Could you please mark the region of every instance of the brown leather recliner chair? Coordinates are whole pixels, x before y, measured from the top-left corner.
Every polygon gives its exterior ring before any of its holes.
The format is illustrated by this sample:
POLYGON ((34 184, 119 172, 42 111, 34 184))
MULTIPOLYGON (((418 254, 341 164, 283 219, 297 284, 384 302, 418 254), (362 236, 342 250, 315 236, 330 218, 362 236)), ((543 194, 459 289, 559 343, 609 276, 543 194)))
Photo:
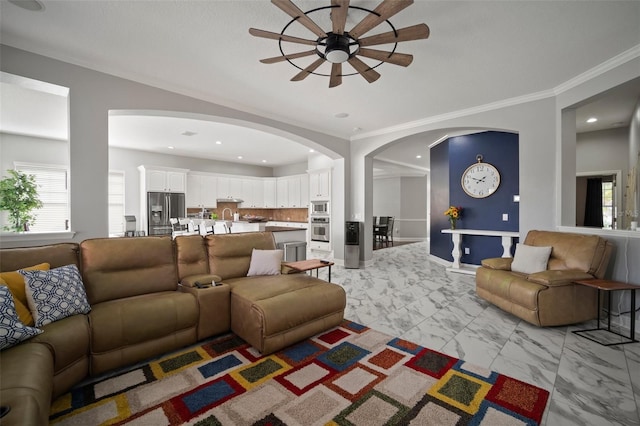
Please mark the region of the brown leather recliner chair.
POLYGON ((527 235, 524 245, 552 247, 546 271, 527 274, 511 271, 512 258, 495 258, 482 260, 482 266, 476 270, 476 291, 479 296, 506 311, 535 325, 542 326, 554 326, 578 323, 595 318, 597 314, 597 290, 574 283, 573 281, 603 277, 608 266, 613 247, 611 243, 599 236, 560 232, 531 230, 527 235))

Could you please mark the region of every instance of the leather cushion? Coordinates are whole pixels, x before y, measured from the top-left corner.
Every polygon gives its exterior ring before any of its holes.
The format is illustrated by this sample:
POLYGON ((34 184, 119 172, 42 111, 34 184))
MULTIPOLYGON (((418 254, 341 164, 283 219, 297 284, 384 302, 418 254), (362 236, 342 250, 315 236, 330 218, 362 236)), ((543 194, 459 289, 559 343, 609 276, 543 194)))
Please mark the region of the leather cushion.
POLYGON ((203 275, 209 273, 209 267, 205 242, 203 237, 199 235, 194 235, 190 236, 178 236, 173 240, 176 248, 176 254, 178 278, 181 282, 185 277, 195 275, 203 275))
POLYGON ((106 301, 159 292, 177 290, 177 274, 174 260, 173 247, 171 237, 139 237, 135 238, 106 238, 85 240, 81 244, 82 274, 88 298, 91 305, 106 301))
POLYGON ((248 273, 253 249, 270 250, 275 249, 275 243, 271 232, 252 232, 240 234, 224 234, 206 235, 205 240, 209 257, 209 273, 219 275, 225 283, 227 279, 241 277, 246 277, 248 273))
POLYGON ((101 353, 157 339, 183 329, 195 327, 198 321, 198 307, 194 295, 173 291, 167 292, 153 293, 105 302, 93 306, 92 311, 89 315, 91 330, 91 353, 101 353))

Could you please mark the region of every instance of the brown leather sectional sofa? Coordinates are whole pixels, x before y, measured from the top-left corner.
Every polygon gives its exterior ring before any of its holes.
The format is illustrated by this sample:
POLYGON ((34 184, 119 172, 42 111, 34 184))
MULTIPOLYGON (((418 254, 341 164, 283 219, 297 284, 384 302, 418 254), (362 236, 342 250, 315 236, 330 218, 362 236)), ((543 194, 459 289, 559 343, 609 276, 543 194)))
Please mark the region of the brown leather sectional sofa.
POLYGON ((270 250, 275 248, 272 233, 257 233, 179 237, 173 240, 167 237, 147 237, 86 240, 79 244, 68 243, 28 248, 4 249, 0 251, 0 271, 11 271, 46 262, 53 268, 71 264, 78 264, 91 308, 89 315, 75 315, 43 326, 44 333, 0 352, 0 405, 10 407, 10 411, 0 421, 3 426, 48 424, 50 402, 84 379, 192 344, 200 340, 231 330, 265 354, 273 352, 342 322, 346 301, 345 292, 340 286, 302 274, 289 274, 247 277, 253 248, 270 250), (217 286, 198 288, 195 283, 210 283, 223 282, 217 286))
POLYGON ((535 325, 542 326, 554 326, 578 323, 595 318, 597 314, 597 290, 573 283, 573 281, 596 278, 603 278, 608 266, 613 247, 611 243, 599 236, 549 231, 531 230, 526 236, 524 245, 553 248, 548 261, 547 270, 529 274, 511 271, 512 258, 494 258, 482 260, 482 266, 476 270, 476 291, 479 296, 506 311, 535 325))

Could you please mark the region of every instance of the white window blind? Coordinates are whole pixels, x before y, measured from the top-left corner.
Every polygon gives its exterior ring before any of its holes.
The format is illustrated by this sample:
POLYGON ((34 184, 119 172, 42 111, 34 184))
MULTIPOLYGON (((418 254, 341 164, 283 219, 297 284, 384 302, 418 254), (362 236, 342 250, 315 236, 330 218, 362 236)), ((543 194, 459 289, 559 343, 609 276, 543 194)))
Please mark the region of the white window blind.
POLYGON ((110 171, 108 181, 108 204, 109 236, 120 236, 124 235, 125 227, 124 213, 125 209, 124 203, 125 197, 125 189, 124 172, 118 171, 110 171))
POLYGON ((26 174, 34 175, 40 200, 43 204, 43 207, 34 211, 35 219, 35 223, 30 224, 30 232, 57 232, 64 231, 69 229, 69 203, 68 180, 68 169, 64 166, 53 165, 21 164, 15 163, 15 169, 26 174))

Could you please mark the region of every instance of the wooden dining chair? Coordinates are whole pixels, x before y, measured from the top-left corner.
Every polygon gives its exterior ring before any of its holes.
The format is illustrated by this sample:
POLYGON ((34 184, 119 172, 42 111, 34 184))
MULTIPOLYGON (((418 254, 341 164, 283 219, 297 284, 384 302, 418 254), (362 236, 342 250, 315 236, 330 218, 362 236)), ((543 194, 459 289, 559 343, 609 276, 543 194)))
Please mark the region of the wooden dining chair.
POLYGON ((374 244, 378 244, 382 245, 386 237, 386 226, 388 226, 388 221, 389 217, 385 216, 379 216, 377 225, 380 227, 374 228, 374 244))
POLYGON ((393 238, 394 217, 390 217, 389 216, 387 225, 386 234, 384 237, 386 246, 388 247, 390 242, 392 247, 394 245, 393 238))

